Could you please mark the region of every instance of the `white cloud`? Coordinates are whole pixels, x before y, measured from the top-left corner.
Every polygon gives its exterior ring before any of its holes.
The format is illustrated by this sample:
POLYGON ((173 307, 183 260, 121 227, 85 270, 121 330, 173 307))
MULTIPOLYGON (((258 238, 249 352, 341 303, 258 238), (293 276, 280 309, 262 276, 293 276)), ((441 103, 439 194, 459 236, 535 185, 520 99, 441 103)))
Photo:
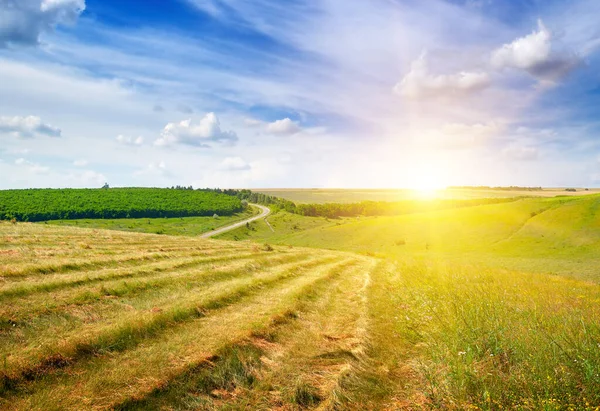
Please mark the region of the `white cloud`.
POLYGON ((516 39, 512 43, 504 45, 492 53, 491 62, 493 66, 500 69, 507 68, 514 68, 523 70, 536 77, 542 80, 554 82, 565 76, 580 64, 580 59, 574 54, 565 52, 561 53, 553 52, 552 47, 552 33, 546 28, 540 19, 538 22, 538 30, 524 37, 516 39))
POLYGON ((291 135, 299 133, 302 130, 298 123, 293 121, 289 118, 285 118, 283 119, 275 121, 266 125, 266 131, 271 134, 282 135, 291 135))
POLYGON ((84 186, 88 187, 93 186, 100 186, 107 182, 107 178, 102 174, 92 170, 82 170, 84 171, 73 173, 67 175, 67 180, 76 182, 78 186, 84 186))
POLYGON ((169 171, 165 162, 162 160, 158 162, 153 162, 149 164, 145 168, 138 170, 134 172, 134 176, 142 176, 167 177, 172 176, 171 172, 169 171))
POLYGON ((502 150, 502 154, 508 157, 513 159, 526 161, 538 159, 539 157, 539 150, 534 147, 528 146, 510 145, 502 150))
POLYGON ((34 116, 22 117, 16 116, 14 117, 0 117, 0 134, 5 133, 12 135, 18 138, 32 138, 40 136, 61 137, 61 130, 48 124, 42 122, 42 120, 38 117, 34 116))
POLYGON ((249 127, 260 127, 264 126, 265 123, 263 121, 252 118, 247 118, 244 118, 244 124, 249 127))
POLYGON ((238 138, 236 133, 232 131, 225 131, 221 130, 220 122, 217 116, 212 112, 207 114, 201 119, 197 125, 193 124, 191 119, 185 120, 178 123, 170 123, 166 125, 161 134, 161 137, 154 142, 155 146, 170 146, 176 144, 180 144, 198 147, 210 147, 207 143, 214 142, 227 143, 231 144, 236 142, 238 138))
POLYGON ((143 144, 144 140, 142 136, 137 136, 139 137, 135 138, 131 136, 130 136, 121 135, 117 136, 116 141, 120 143, 120 144, 134 146, 139 146, 143 144))
POLYGON ((88 165, 89 163, 87 160, 83 159, 78 159, 73 162, 73 165, 76 167, 84 167, 88 165))
POLYGON ((394 91, 401 96, 412 98, 419 98, 437 96, 449 96, 459 94, 465 94, 481 90, 490 85, 490 78, 488 74, 484 72, 469 72, 465 71, 453 74, 441 75, 434 75, 429 72, 426 55, 424 54, 412 63, 410 72, 398 83, 394 86, 394 91))
POLYGON ((438 144, 441 148, 452 149, 470 148, 484 144, 490 138, 498 134, 503 129, 498 123, 493 122, 489 123, 478 123, 474 124, 452 123, 445 124, 440 131, 441 136, 438 144))
POLYGON ((250 164, 249 164, 240 157, 227 157, 221 162, 220 169, 228 171, 235 171, 250 170, 251 168, 250 164))
POLYGON ((36 174, 48 174, 50 170, 50 168, 41 165, 36 163, 34 163, 23 158, 19 158, 14 161, 17 166, 26 167, 31 173, 36 174))
POLYGON ((86 9, 85 0, 0 0, 0 48, 18 45, 35 45, 39 44, 39 38, 42 33, 51 31, 59 24, 74 24, 79 16, 86 9))

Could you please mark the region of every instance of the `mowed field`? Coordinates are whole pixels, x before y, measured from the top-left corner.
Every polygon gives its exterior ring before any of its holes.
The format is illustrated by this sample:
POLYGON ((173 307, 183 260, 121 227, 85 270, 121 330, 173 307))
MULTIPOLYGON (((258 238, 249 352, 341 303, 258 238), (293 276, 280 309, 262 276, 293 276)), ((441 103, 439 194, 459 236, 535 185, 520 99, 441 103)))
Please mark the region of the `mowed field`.
POLYGON ((263 246, 188 238, 101 231, 4 222, 0 223, 0 269, 2 273, 0 292, 0 353, 2 357, 0 400, 1 409, 157 409, 162 408, 209 409, 223 406, 275 408, 284 405, 305 406, 335 402, 340 381, 365 348, 366 289, 370 274, 379 263, 373 259, 339 252, 317 252, 307 249, 263 246))

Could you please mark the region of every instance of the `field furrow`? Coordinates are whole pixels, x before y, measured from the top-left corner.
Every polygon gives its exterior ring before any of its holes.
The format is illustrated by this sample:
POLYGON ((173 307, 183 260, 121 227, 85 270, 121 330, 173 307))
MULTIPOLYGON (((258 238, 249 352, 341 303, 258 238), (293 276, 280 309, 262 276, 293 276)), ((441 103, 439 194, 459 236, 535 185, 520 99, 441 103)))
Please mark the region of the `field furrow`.
POLYGON ((195 306, 184 306, 183 310, 160 314, 153 323, 161 332, 155 333, 146 324, 141 327, 150 339, 144 338, 129 346, 126 340, 140 338, 132 326, 122 335, 126 350, 111 344, 67 368, 43 375, 34 382, 15 387, 10 403, 10 407, 40 409, 50 406, 57 408, 99 407, 104 408, 147 393, 165 384, 189 368, 191 364, 199 363, 214 354, 218 348, 238 338, 242 338, 262 324, 266 324, 272 316, 285 310, 295 298, 310 291, 315 282, 342 272, 350 265, 356 264, 357 260, 334 255, 320 258, 309 264, 305 263, 298 266, 257 278, 233 288, 229 287, 217 296, 196 302, 195 306), (182 323, 178 316, 188 317, 182 323), (108 391, 113 395, 105 395, 108 391))
POLYGON ((90 322, 69 320, 64 317, 52 318, 52 327, 47 320, 6 340, 1 349, 5 360, 4 370, 6 383, 10 385, 24 376, 38 374, 37 370, 48 368, 47 364, 62 358, 61 363, 69 362, 104 351, 125 349, 160 332, 171 323, 184 322, 203 315, 206 310, 217 308, 240 297, 258 287, 265 286, 295 274, 301 264, 303 269, 329 261, 323 257, 309 261, 294 259, 289 263, 284 264, 275 257, 275 265, 255 263, 240 265, 237 269, 229 270, 200 282, 181 284, 180 290, 163 293, 157 299, 147 293, 143 294, 137 308, 123 301, 113 304, 108 304, 94 311, 85 312, 87 316, 96 316, 95 320, 90 322))

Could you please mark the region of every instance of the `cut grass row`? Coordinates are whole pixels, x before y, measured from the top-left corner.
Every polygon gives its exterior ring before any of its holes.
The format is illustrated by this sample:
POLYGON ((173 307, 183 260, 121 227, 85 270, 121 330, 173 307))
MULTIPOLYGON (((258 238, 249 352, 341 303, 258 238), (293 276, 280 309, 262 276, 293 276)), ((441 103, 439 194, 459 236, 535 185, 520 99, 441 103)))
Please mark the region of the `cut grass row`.
MULTIPOLYGON (((7 381, 18 379, 18 375, 31 374, 31 370, 43 368, 50 358, 52 362, 58 357, 69 361, 105 350, 119 350, 161 330, 170 322, 182 322, 203 314, 204 310, 212 309, 257 287, 265 287, 295 273, 299 263, 297 258, 292 258, 290 263, 282 264, 282 259, 273 258, 272 261, 254 262, 250 264, 242 264, 216 272, 193 273, 199 278, 185 278, 177 283, 177 279, 164 278, 163 285, 169 285, 172 289, 159 293, 142 282, 138 287, 151 291, 143 294, 143 304, 153 308, 149 310, 130 310, 131 305, 123 302, 119 304, 98 304, 97 309, 87 313, 96 317, 95 321, 88 323, 74 320, 68 311, 71 305, 62 305, 62 313, 55 312, 30 320, 21 327, 18 334, 13 331, 14 339, 6 338, 0 353, 5 358, 4 371, 7 381), (14 352, 19 348, 18 355, 14 352)), ((327 262, 323 259, 309 262, 303 261, 303 267, 311 267, 327 262)), ((128 286, 125 291, 133 289, 128 286)))
POLYGON ((158 335, 144 343, 123 351, 104 352, 73 365, 68 372, 64 370, 45 375, 45 378, 21 388, 23 396, 17 394, 12 403, 17 408, 28 408, 39 409, 51 406, 60 408, 93 407, 109 407, 163 386, 189 368, 191 364, 199 363, 212 356, 218 348, 228 344, 232 339, 241 338, 248 335, 249 331, 264 323, 271 317, 286 310, 294 296, 310 289, 316 279, 336 271, 328 270, 287 280, 266 292, 244 296, 237 302, 230 301, 214 313, 176 326, 170 325, 171 332, 158 335))
MULTIPOLYGON (((86 272, 90 266, 83 264, 48 274, 33 270, 27 275, 11 278, 0 293, 2 377, 0 407, 10 409, 61 409, 110 408, 147 395, 234 342, 242 340, 284 314, 317 290, 326 289, 330 282, 358 266, 368 267, 370 259, 342 253, 283 248, 269 252, 250 244, 234 244, 197 240, 180 244, 180 250, 163 258, 137 260, 137 264, 105 262, 86 272)), ((26 251, 48 247, 42 240, 31 242, 27 240, 52 228, 20 224, 13 245, 26 251)), ((15 230, 12 225, 0 224, 0 236, 15 230)), ((158 246, 154 236, 148 236, 147 248, 158 246)), ((49 256, 44 266, 54 266, 53 256, 49 256)), ((70 241, 67 230, 64 239, 66 243, 70 241)))
POLYGON ((266 327, 254 330, 250 336, 230 344, 219 350, 216 356, 185 372, 162 387, 139 399, 127 401, 116 408, 122 410, 156 410, 168 408, 185 409, 278 409, 282 407, 336 409, 342 404, 339 397, 339 382, 356 361, 361 348, 366 342, 362 330, 366 304, 364 287, 373 263, 364 262, 333 278, 324 278, 301 293, 295 304, 284 313, 275 316, 266 327))

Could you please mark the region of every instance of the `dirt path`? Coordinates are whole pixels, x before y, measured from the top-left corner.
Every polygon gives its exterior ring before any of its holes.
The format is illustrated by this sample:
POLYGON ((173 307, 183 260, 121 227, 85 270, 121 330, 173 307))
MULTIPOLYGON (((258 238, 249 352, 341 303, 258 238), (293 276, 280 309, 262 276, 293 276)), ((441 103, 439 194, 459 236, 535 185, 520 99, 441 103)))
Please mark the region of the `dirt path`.
POLYGON ((262 218, 266 218, 271 212, 269 208, 261 205, 255 204, 250 204, 251 206, 259 208, 261 210, 261 214, 234 224, 211 231, 201 235, 202 238, 208 238, 216 236, 232 230, 236 229, 254 221, 258 220, 262 218))

